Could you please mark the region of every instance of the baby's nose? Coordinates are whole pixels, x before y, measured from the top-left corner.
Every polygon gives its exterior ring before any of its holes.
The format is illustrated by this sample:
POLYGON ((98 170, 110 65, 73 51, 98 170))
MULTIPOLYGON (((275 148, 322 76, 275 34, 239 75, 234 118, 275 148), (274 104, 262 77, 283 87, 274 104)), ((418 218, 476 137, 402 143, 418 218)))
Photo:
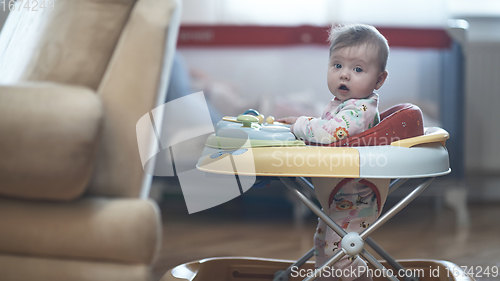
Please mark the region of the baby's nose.
POLYGON ((346 70, 342 70, 340 74, 341 81, 342 80, 349 80, 350 76, 349 78, 349 74, 346 70))

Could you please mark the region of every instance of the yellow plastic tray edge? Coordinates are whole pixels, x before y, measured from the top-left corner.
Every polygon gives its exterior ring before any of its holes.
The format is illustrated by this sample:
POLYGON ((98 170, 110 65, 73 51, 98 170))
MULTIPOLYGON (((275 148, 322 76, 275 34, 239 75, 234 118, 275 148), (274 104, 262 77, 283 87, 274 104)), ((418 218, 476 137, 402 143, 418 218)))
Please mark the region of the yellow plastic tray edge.
POLYGON ((360 178, 359 172, 358 174, 344 174, 340 175, 330 174, 304 174, 284 173, 280 173, 272 172, 268 173, 258 172, 253 173, 237 172, 231 172, 219 170, 212 170, 200 167, 198 164, 196 167, 199 171, 216 174, 228 175, 251 176, 265 176, 270 177, 268 176, 281 177, 292 177, 311 176, 315 177, 338 178, 360 178))
POLYGON ((449 133, 445 130, 441 128, 435 127, 429 127, 425 129, 425 135, 401 140, 393 142, 389 145, 410 148, 417 145, 431 143, 441 143, 444 147, 446 141, 449 137, 449 133))

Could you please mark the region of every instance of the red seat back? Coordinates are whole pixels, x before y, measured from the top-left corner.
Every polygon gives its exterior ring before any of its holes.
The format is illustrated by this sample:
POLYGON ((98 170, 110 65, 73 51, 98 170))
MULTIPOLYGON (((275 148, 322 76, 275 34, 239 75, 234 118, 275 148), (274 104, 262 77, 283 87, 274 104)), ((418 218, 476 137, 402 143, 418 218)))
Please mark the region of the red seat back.
MULTIPOLYGON (((422 113, 419 107, 412 104, 407 103, 393 106, 380 114, 380 123, 366 131, 340 141, 324 145, 327 146, 368 146, 389 145, 391 142, 408 138, 419 136, 424 134, 423 120, 422 113)), ((313 143, 309 143, 307 144, 316 145, 313 143)))

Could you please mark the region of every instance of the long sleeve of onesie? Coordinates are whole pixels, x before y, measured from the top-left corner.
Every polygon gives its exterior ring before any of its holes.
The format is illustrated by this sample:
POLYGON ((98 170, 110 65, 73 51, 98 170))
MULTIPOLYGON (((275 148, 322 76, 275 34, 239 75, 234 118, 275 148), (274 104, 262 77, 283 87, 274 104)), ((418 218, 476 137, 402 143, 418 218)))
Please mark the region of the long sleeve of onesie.
POLYGON ((331 101, 325 109, 321 118, 315 118, 302 116, 297 119, 293 127, 293 132, 297 138, 316 143, 329 144, 360 133, 374 126, 379 123, 378 100, 378 94, 374 93, 364 99, 350 99, 342 102, 336 98, 331 101))

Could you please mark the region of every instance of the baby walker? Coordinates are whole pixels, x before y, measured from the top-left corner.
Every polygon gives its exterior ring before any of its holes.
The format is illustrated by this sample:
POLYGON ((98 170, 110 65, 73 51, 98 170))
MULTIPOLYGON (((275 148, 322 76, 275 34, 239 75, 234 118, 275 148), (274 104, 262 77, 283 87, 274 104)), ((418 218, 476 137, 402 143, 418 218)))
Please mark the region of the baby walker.
POLYGON ((466 281, 473 280, 452 262, 431 260, 416 260, 396 261, 368 236, 415 199, 436 177, 450 173, 448 153, 444 142, 450 137, 445 130, 435 127, 424 128, 421 109, 411 104, 400 104, 380 114, 380 123, 367 131, 328 145, 311 144, 296 140, 288 125, 275 122, 270 116, 266 119, 252 109, 237 117, 225 117, 217 125, 216 132, 207 139, 206 146, 197 166, 202 172, 237 176, 241 182, 248 177, 251 181, 273 179, 280 179, 287 188, 342 238, 340 250, 316 271, 312 262, 306 262, 315 255, 313 248, 296 262, 256 258, 209 258, 180 265, 167 272, 162 281, 184 280, 197 281, 246 281, 269 280, 275 281, 298 280, 314 280, 320 271, 328 269, 345 255, 353 256, 360 255, 368 262, 374 280, 403 280, 407 281, 446 280, 466 281), (386 196, 411 178, 425 178, 414 190, 360 233, 353 232, 347 233, 302 192, 312 196, 316 194, 323 209, 327 209, 329 194, 333 193, 333 186, 321 182, 331 180, 338 182, 341 178, 380 180, 394 179, 387 190, 378 190, 379 198, 385 201, 386 196), (366 243, 386 260, 381 263, 363 248, 366 243), (227 165, 220 160, 230 156, 232 165, 227 165), (308 181, 303 177, 312 177, 315 187, 308 181))

